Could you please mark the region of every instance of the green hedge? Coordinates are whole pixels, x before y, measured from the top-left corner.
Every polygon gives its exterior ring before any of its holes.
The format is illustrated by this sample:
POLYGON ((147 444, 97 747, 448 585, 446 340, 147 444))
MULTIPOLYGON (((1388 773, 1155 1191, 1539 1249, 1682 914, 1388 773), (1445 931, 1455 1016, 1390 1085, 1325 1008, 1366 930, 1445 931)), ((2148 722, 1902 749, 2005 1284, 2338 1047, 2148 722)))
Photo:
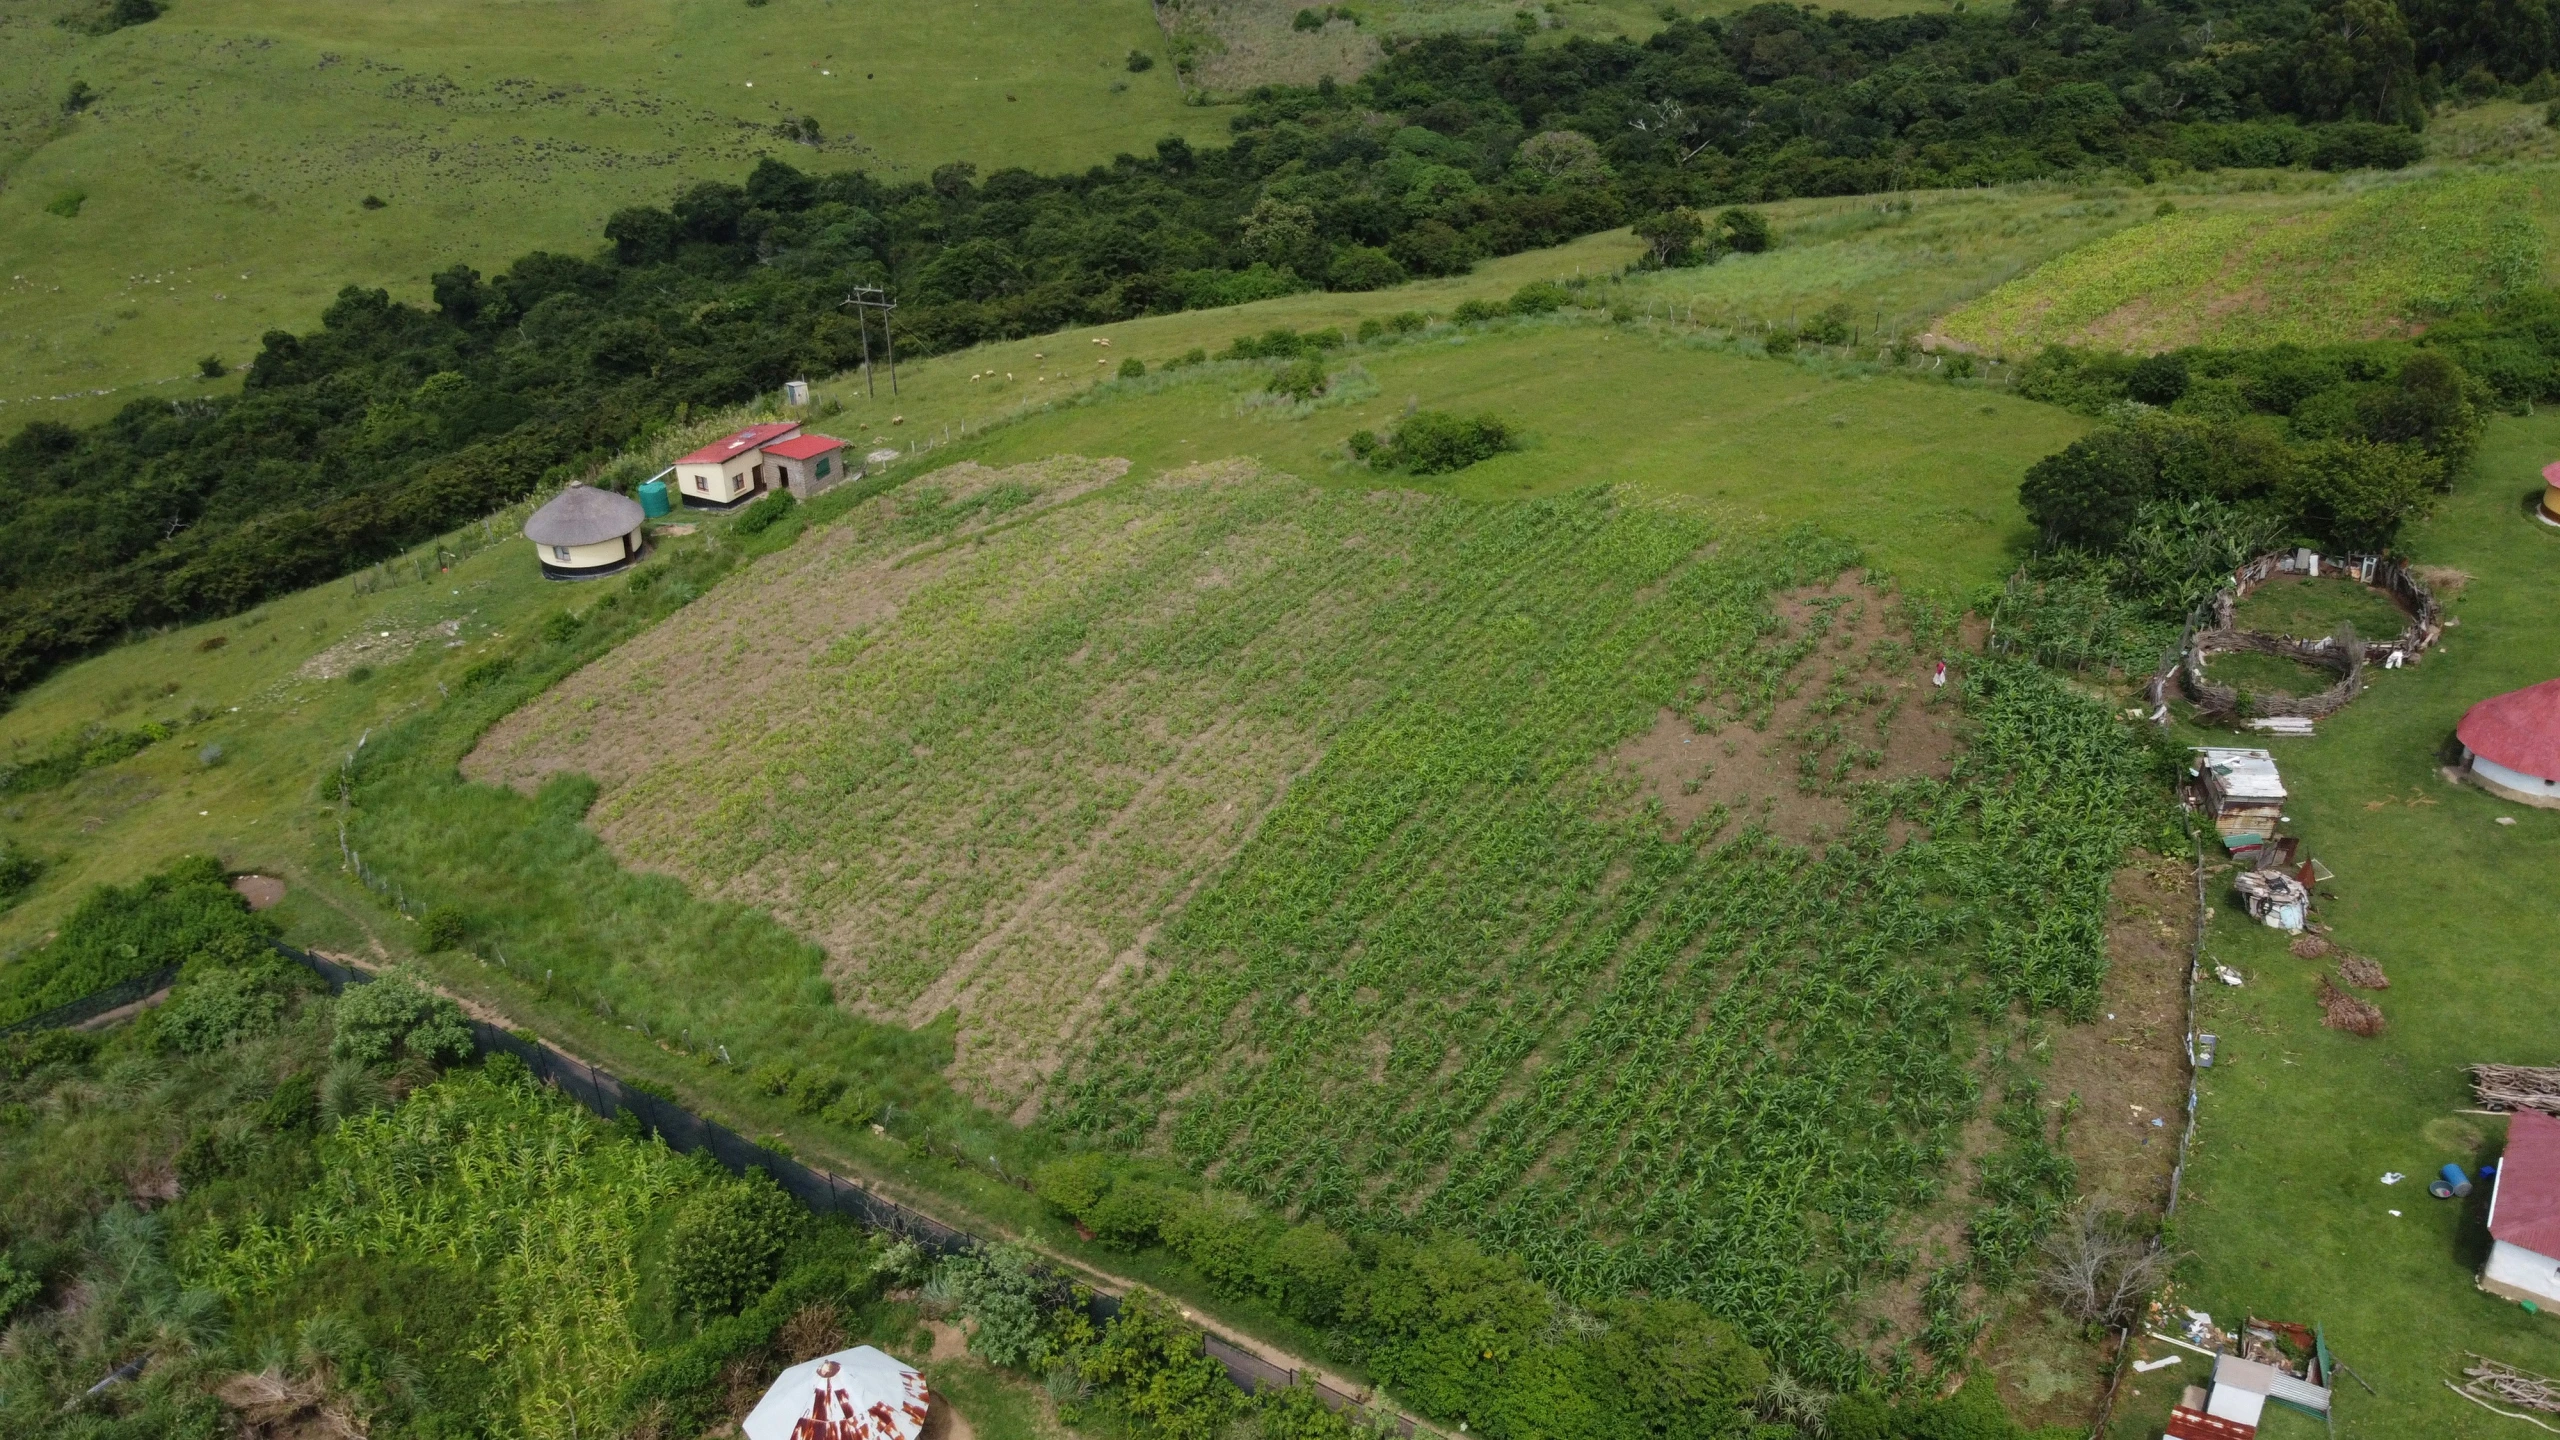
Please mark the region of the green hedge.
POLYGON ((102 886, 89 894, 49 941, 0 970, 0 1024, 12 1023, 161 968, 207 958, 226 963, 248 963, 264 954, 273 926, 250 912, 245 901, 229 888, 218 861, 191 856, 129 887, 102 886))

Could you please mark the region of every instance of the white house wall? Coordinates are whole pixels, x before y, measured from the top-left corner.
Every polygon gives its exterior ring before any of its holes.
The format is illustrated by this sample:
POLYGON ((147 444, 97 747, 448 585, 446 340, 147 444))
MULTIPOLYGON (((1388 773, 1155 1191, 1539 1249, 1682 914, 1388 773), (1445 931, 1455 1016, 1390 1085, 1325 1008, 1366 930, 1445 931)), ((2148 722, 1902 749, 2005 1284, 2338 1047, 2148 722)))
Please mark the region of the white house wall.
POLYGON ((2542 1304, 2560 1305, 2560 1262, 2505 1241, 2496 1241, 2481 1276, 2482 1287, 2512 1299, 2531 1298, 2542 1304))
POLYGON ((2495 763, 2475 753, 2471 758, 2471 767, 2475 776, 2501 793, 2531 803, 2560 806, 2560 781, 2542 779, 2495 763))

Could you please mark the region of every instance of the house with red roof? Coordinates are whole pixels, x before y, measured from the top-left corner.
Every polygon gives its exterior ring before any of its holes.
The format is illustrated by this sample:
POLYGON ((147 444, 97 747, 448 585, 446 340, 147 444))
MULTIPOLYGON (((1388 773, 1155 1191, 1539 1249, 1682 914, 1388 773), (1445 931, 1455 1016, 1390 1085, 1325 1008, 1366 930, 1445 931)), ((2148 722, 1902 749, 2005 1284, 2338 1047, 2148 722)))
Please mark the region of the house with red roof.
POLYGON ((686 507, 729 511, 780 485, 769 476, 765 448, 801 434, 801 425, 794 421, 774 421, 749 426, 679 458, 674 466, 677 490, 686 507))
POLYGON ((848 478, 844 452, 847 441, 819 434, 803 434, 762 447, 771 483, 790 492, 797 500, 806 501, 848 478))
POLYGON ((2482 1289, 2507 1299, 2560 1306, 2560 1120, 2534 1110, 2518 1110, 2511 1118, 2508 1143, 2495 1175, 2488 1226, 2494 1245, 2478 1282, 2482 1289))
POLYGON ((2546 489, 2536 512, 2536 518, 2545 524, 2560 528, 2560 461, 2556 461, 2543 468, 2542 475, 2546 483, 2546 489))
POLYGON ((2491 792, 2523 804, 2546 808, 2560 808, 2560 678, 2479 702, 2465 714, 2455 730, 2472 777, 2491 792))

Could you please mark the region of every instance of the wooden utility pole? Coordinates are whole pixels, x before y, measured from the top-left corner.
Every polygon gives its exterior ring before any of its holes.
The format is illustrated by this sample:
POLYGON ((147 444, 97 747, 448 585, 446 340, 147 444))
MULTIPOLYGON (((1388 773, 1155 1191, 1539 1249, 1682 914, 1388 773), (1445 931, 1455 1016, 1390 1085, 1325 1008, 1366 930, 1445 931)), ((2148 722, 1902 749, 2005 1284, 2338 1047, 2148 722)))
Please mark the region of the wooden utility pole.
POLYGON ((882 312, 884 339, 894 398, 898 393, 894 354, 894 341, 890 321, 897 304, 887 300, 883 288, 856 286, 842 304, 855 308, 861 339, 863 363, 868 392, 876 398, 876 383, 871 376, 872 366, 868 339, 867 314, 875 310, 882 312))

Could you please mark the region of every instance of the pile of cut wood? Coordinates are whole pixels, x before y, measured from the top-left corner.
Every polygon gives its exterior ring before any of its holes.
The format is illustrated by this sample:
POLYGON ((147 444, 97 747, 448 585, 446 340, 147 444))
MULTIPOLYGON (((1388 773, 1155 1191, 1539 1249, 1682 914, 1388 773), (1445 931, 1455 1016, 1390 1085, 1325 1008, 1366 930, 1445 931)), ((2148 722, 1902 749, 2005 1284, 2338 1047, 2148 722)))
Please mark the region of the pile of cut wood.
POLYGON ((2530 1109, 2560 1117, 2560 1067, 2530 1067, 2496 1064, 2476 1064, 2471 1067, 2475 1095, 2481 1108, 2494 1111, 2530 1109))

